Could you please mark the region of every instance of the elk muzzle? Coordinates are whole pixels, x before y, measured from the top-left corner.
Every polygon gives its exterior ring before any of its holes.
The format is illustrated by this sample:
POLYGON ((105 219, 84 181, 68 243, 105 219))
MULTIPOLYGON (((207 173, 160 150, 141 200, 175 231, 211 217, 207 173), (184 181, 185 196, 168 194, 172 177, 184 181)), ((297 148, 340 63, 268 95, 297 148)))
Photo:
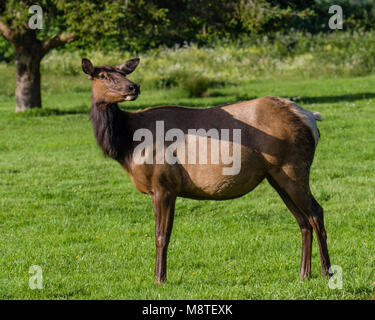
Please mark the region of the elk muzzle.
POLYGON ((133 83, 128 85, 124 94, 123 93, 124 100, 129 101, 135 100, 137 98, 140 93, 140 85, 136 84, 137 83, 133 83))

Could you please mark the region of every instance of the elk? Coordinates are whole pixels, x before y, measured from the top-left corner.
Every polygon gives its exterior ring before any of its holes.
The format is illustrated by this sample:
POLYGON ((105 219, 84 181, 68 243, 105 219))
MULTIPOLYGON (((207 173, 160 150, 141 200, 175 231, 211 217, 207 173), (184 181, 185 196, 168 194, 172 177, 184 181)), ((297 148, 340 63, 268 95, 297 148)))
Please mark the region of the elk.
MULTIPOLYGON (((167 251, 173 224, 176 197, 183 197, 201 200, 225 200, 243 196, 251 191, 266 178, 270 184, 277 192, 296 219, 302 233, 302 255, 299 279, 309 278, 311 274, 311 257, 313 230, 316 234, 320 252, 322 275, 327 277, 330 273, 330 264, 323 218, 323 210, 311 193, 309 182, 309 174, 319 136, 316 120, 322 120, 319 113, 305 110, 289 100, 270 96, 204 109, 198 109, 175 106, 166 106, 150 108, 135 112, 125 112, 119 108, 118 102, 135 100, 140 93, 140 86, 125 78, 139 65, 139 58, 129 60, 118 66, 95 66, 87 59, 82 59, 82 70, 91 79, 92 89, 90 116, 95 137, 104 154, 119 162, 129 175, 132 182, 139 191, 152 197, 155 219, 155 242, 156 248, 155 281, 158 285, 166 281, 167 251), (236 174, 224 175, 222 169, 229 166, 221 160, 217 163, 193 164, 180 161, 173 163, 157 163, 154 153, 151 163, 139 163, 135 161, 134 151, 141 142, 133 138, 139 128, 146 129, 155 134, 157 121, 163 121, 166 130, 178 127, 187 137, 189 129, 239 129, 241 133, 240 152, 240 171, 236 174)), ((233 153, 236 142, 231 136, 226 142, 233 153)), ((214 143, 215 137, 208 136, 208 146, 214 143)), ((152 145, 154 151, 156 142, 154 137, 152 145)))

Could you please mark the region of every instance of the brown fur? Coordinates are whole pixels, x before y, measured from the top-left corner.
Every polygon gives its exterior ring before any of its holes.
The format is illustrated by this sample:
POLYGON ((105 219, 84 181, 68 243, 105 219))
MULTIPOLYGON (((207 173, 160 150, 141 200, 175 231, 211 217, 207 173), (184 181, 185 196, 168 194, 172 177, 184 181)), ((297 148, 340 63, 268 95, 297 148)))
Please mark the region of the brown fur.
MULTIPOLYGON (((316 232, 320 249, 323 276, 328 274, 330 265, 323 219, 323 210, 312 196, 309 185, 309 174, 315 151, 315 143, 311 130, 291 108, 291 101, 275 97, 267 97, 206 109, 197 109, 172 106, 152 108, 132 113, 122 111, 116 103, 128 99, 123 88, 136 86, 124 77, 120 71, 116 76, 121 83, 117 88, 122 88, 116 91, 111 82, 98 79, 97 75, 103 71, 103 67, 94 68, 89 65, 83 65, 83 70, 92 77, 92 107, 90 112, 95 136, 104 153, 119 162, 128 173, 135 187, 141 192, 152 195, 156 221, 155 229, 156 259, 155 271, 156 283, 166 281, 166 257, 173 221, 175 201, 177 196, 198 199, 224 200, 239 197, 251 191, 265 178, 270 182, 295 217, 301 229, 302 237, 302 257, 300 278, 309 277, 311 270, 311 252, 312 228, 316 232), (186 136, 188 129, 241 129, 241 170, 239 174, 226 176, 222 174, 222 169, 227 166, 221 162, 217 164, 179 164, 172 165, 166 164, 151 164, 136 164, 133 159, 133 152, 136 145, 132 138, 135 131, 140 128, 148 129, 155 134, 155 122, 164 121, 165 131, 174 128, 180 128, 186 136)), ((105 67, 106 72, 117 73, 116 68, 105 67)), ((233 137, 230 137, 230 146, 233 151, 233 137)), ((212 139, 208 137, 208 143, 212 143, 212 139)))

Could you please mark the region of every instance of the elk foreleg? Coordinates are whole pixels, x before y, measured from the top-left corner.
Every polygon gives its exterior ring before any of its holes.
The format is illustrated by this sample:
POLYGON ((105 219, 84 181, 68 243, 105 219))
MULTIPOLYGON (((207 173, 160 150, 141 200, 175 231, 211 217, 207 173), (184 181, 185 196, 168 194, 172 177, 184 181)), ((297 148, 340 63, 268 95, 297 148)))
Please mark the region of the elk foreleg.
POLYGON ((155 215, 155 238, 156 252, 155 275, 155 280, 156 284, 166 282, 167 268, 167 251, 171 233, 173 224, 176 196, 170 192, 163 190, 154 193, 153 198, 153 203, 155 215))

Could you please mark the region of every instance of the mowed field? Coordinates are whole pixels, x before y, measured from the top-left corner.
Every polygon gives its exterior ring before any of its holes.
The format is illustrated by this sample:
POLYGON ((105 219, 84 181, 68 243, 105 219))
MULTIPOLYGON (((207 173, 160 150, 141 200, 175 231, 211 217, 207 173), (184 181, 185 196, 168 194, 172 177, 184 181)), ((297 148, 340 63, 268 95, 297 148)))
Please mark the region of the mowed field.
POLYGON ((330 289, 327 279, 322 278, 317 242, 314 234, 311 280, 298 281, 301 253, 301 235, 298 225, 277 194, 265 181, 251 193, 241 198, 227 201, 198 201, 179 198, 176 205, 176 214, 168 258, 168 283, 157 287, 153 279, 154 257, 154 217, 151 198, 138 192, 132 185, 128 176, 115 161, 103 157, 94 139, 88 115, 90 99, 90 84, 85 76, 62 76, 44 75, 43 80, 43 109, 15 115, 15 105, 13 68, 3 68, 0 74, 0 299, 375 299, 375 214, 374 201, 375 171, 375 77, 305 80, 301 79, 261 80, 212 89, 208 98, 191 98, 181 89, 157 90, 144 89, 137 101, 121 103, 121 108, 132 111, 155 105, 172 104, 195 107, 206 107, 269 95, 288 97, 307 109, 321 112, 324 121, 318 123, 321 135, 311 173, 311 186, 313 193, 325 211, 325 221, 332 264, 342 267, 342 289, 330 289), (29 267, 39 265, 43 271, 43 290, 29 289, 29 267))

